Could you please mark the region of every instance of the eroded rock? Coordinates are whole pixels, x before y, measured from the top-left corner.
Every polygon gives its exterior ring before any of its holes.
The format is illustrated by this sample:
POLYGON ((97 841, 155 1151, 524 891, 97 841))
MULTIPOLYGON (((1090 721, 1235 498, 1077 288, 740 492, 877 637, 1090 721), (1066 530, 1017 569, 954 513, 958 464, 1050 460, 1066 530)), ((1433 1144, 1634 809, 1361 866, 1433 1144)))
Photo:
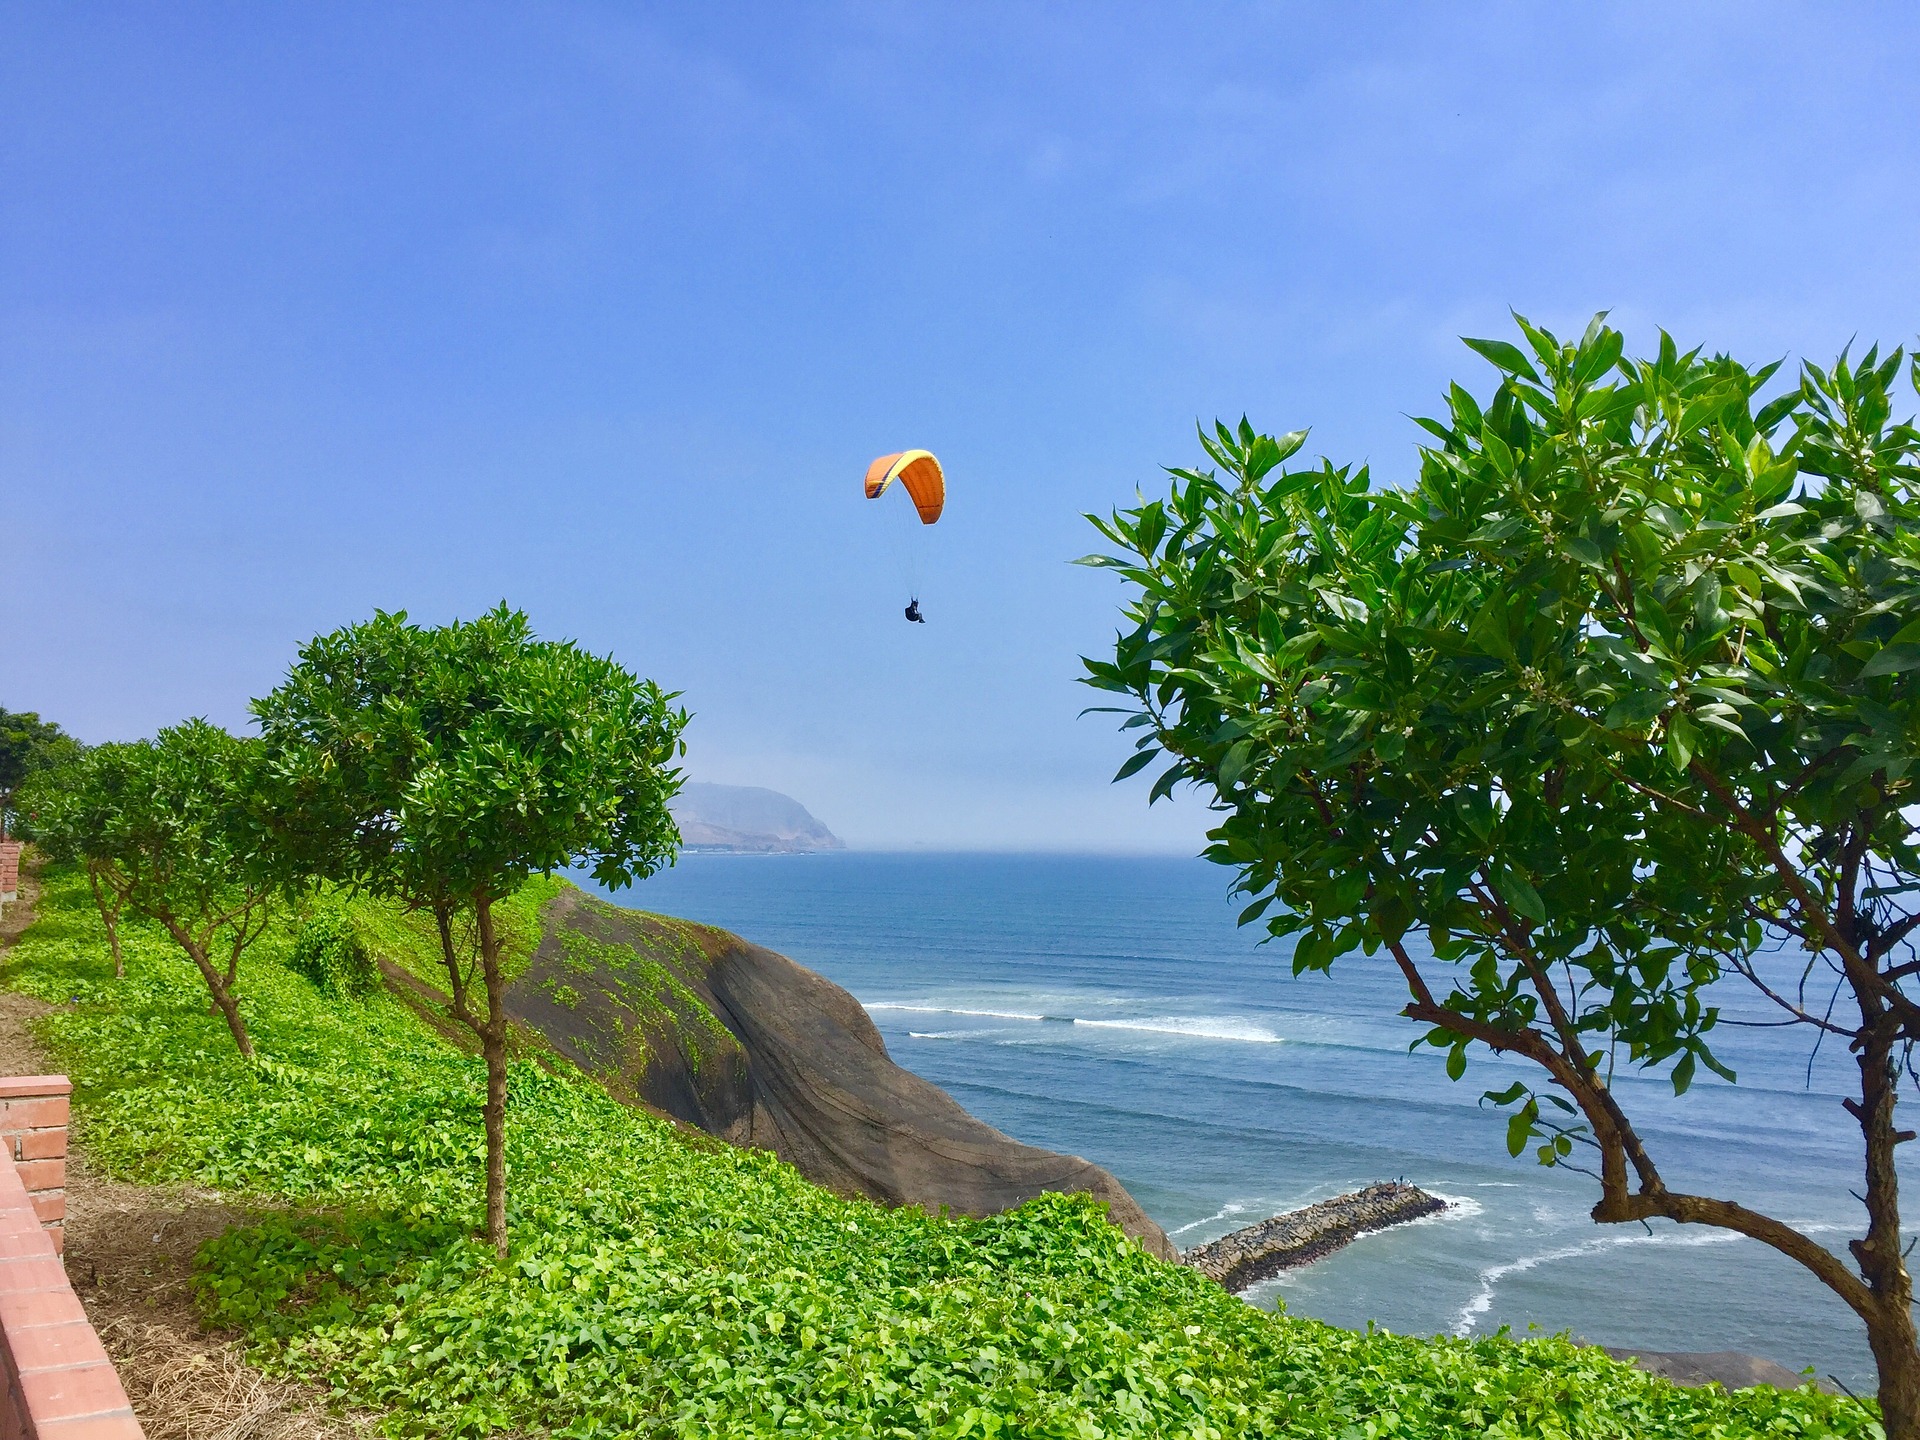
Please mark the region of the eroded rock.
POLYGON ((1088 1161, 1021 1144, 972 1116, 940 1088, 894 1064, 864 1008, 844 989, 782 956, 719 929, 622 909, 569 889, 547 906, 542 944, 507 996, 510 1013, 615 1091, 735 1144, 770 1149, 822 1186, 888 1203, 975 1215, 998 1213, 1044 1192, 1086 1192, 1105 1202, 1114 1222, 1157 1257, 1177 1259, 1174 1245, 1111 1174, 1088 1161))

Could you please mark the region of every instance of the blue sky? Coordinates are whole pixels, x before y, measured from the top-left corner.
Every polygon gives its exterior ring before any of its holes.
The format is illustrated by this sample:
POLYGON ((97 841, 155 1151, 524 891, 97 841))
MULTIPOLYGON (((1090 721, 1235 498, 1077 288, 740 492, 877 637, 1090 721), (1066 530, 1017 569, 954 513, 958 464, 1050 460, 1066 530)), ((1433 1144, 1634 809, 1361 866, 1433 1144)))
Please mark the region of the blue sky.
POLYGON ((1608 307, 1638 344, 1657 326, 1753 358, 1832 354, 1851 337, 1909 344, 1920 328, 1920 12, 1912 4, 974 4, 21 5, 0 13, 0 706, 40 709, 90 740, 137 735, 196 712, 237 727, 308 635, 389 607, 435 622, 510 599, 547 635, 572 637, 686 693, 696 776, 788 790, 854 843, 878 846, 1193 849, 1206 823, 1195 802, 1145 809, 1144 782, 1106 784, 1126 750, 1072 679, 1115 626, 1113 579, 1066 563, 1095 545, 1084 520, 1195 456, 1194 420, 1246 413, 1266 429, 1314 426, 1312 448, 1406 477, 1416 430, 1449 377, 1485 390, 1484 369, 1454 337, 1503 333, 1508 306, 1565 329, 1608 307), (905 445, 935 449, 950 474, 948 518, 915 534, 909 510, 857 498, 866 460, 905 445), (906 550, 930 624, 904 623, 906 550))

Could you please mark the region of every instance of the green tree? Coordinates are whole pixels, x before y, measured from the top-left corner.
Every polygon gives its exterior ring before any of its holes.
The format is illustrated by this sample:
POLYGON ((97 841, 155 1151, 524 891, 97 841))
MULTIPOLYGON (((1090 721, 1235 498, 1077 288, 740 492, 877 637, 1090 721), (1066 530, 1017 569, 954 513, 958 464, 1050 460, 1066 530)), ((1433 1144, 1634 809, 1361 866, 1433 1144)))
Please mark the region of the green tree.
POLYGON ((17 791, 19 810, 24 822, 24 833, 48 859, 82 867, 110 946, 115 979, 124 978, 125 970, 119 926, 125 903, 118 868, 101 854, 106 822, 124 808, 117 787, 129 771, 114 746, 79 750, 62 764, 36 772, 17 791))
POLYGON ((674 767, 687 717, 659 687, 571 644, 535 640, 525 616, 503 606, 473 621, 427 630, 389 613, 311 641, 281 687, 254 705, 266 748, 264 804, 278 825, 292 871, 392 898, 432 915, 439 935, 454 1017, 476 1036, 486 1060, 486 1224, 488 1236, 503 1257, 507 1248, 505 1133, 508 1024, 501 945, 492 908, 535 872, 586 864, 599 881, 617 888, 672 861, 679 837, 666 805, 681 781, 674 767))
POLYGON ((1899 1219, 1896 1098, 1920 1031, 1912 773, 1920 717, 1920 433, 1892 418, 1901 353, 1804 369, 1797 386, 1763 403, 1774 370, 1679 351, 1667 336, 1652 360, 1625 359, 1621 336, 1598 319, 1575 345, 1520 321, 1523 343, 1468 341, 1501 375, 1484 404, 1456 384, 1411 488, 1374 488, 1365 469, 1287 465, 1306 437, 1219 426, 1201 439, 1214 468, 1173 470, 1170 494, 1095 522, 1117 550, 1087 562, 1116 568, 1131 593, 1112 659, 1087 660, 1089 684, 1129 697, 1126 724, 1142 732, 1122 777, 1164 760, 1152 798, 1191 781, 1223 812, 1208 855, 1236 869, 1251 921, 1292 940, 1295 971, 1323 970, 1354 950, 1389 953, 1407 980, 1410 1016, 1459 1078, 1474 1043, 1535 1063, 1542 1079, 1488 1095, 1510 1109, 1509 1148, 1595 1175, 1600 1223, 1656 1219, 1720 1226, 1765 1242, 1810 1270, 1861 1316, 1876 1359, 1888 1435, 1920 1435, 1920 1368, 1899 1219), (1859 1086, 1844 1108, 1862 1140, 1864 1225, 1846 1260, 1782 1221, 1727 1198, 1673 1192, 1611 1082, 1617 1065, 1662 1071, 1684 1092, 1702 1065, 1732 1080, 1709 1045, 1718 982, 1751 984, 1791 1023, 1851 1047, 1859 1086), (1405 943, 1422 932, 1431 962, 1405 943))
POLYGON ((52 856, 84 863, 113 944, 117 976, 123 969, 118 946, 118 920, 122 907, 158 922, 194 963, 243 1056, 255 1053, 236 995, 240 961, 268 923, 271 890, 259 867, 265 837, 251 824, 251 762, 258 745, 197 718, 162 731, 151 741, 100 745, 30 783, 34 834, 52 856))
POLYGON ((41 720, 35 712, 11 712, 0 708, 0 841, 8 838, 8 824, 16 809, 15 791, 35 774, 64 764, 80 751, 80 744, 54 723, 41 720))

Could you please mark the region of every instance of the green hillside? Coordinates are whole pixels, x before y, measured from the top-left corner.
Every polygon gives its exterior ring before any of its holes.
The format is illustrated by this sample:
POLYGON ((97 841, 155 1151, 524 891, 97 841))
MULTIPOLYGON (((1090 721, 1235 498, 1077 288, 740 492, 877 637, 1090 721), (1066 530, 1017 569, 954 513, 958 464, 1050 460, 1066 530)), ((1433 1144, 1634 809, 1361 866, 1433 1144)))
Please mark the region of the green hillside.
MULTIPOLYGON (((241 994, 262 1060, 242 1062, 195 974, 159 932, 126 926, 128 978, 114 982, 84 879, 49 871, 36 924, 10 953, 0 981, 58 1004, 43 1031, 74 1078, 77 1137, 97 1165, 132 1181, 187 1181, 259 1202, 258 1222, 211 1242, 200 1255, 200 1291, 209 1322, 243 1332, 261 1366, 328 1384, 344 1400, 386 1411, 394 1434, 1160 1437, 1405 1436, 1777 1437, 1878 1434, 1869 1407, 1812 1393, 1683 1391, 1562 1340, 1427 1340, 1346 1331, 1254 1310, 1192 1272, 1148 1258, 1082 1199, 1047 1197, 990 1220, 953 1220, 836 1197, 766 1154, 733 1150, 621 1104, 572 1068, 523 1039, 510 1098, 513 1257, 503 1268, 479 1239, 482 1066, 437 1033, 417 1002, 329 997, 285 966, 293 925, 281 923, 248 958, 241 994)), ((419 965, 428 936, 404 916, 360 903, 352 919, 376 952, 405 970, 419 965)), ((515 906, 517 952, 530 953, 553 882, 539 882, 515 906)))

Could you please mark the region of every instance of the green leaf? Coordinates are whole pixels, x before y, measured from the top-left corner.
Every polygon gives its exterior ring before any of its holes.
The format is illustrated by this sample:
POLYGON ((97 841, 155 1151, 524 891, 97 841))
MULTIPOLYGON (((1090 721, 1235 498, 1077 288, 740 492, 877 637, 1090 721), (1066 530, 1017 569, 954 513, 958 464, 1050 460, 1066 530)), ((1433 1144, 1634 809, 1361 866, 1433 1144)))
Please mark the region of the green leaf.
POLYGON ((1242 740, 1231 747, 1220 763, 1217 774, 1218 783, 1222 789, 1230 789, 1234 787, 1245 770, 1252 756, 1252 745, 1250 741, 1242 740))
POLYGON ((1513 514, 1498 517, 1481 525, 1467 537, 1470 542, 1497 543, 1517 533, 1526 523, 1524 516, 1513 514))
POLYGON ((1603 327, 1596 334, 1591 331, 1588 338, 1583 343, 1574 378, 1577 385, 1584 386, 1592 384, 1606 374, 1621 359, 1624 338, 1621 332, 1603 327))
POLYGON ((1668 714, 1666 737, 1666 753, 1670 762, 1677 773, 1685 773, 1698 747, 1699 733, 1694 724, 1684 711, 1676 708, 1668 714))
POLYGON ((1149 805, 1170 797, 1175 786, 1185 773, 1185 765, 1175 764, 1167 769, 1156 781, 1149 794, 1149 805))
POLYGON ((1134 541, 1140 554, 1145 557, 1153 557, 1166 530, 1167 516, 1164 507, 1157 502, 1142 508, 1134 532, 1134 541))
POLYGON ((1256 483, 1282 462, 1279 449, 1272 437, 1259 435, 1247 446, 1243 466, 1244 478, 1250 483, 1256 483))
POLYGON ((1494 604, 1480 606, 1470 625, 1469 639, 1489 654, 1512 663, 1517 663, 1517 657, 1507 630, 1507 618, 1503 608, 1494 604))
POLYGON ((1684 1094, 1689 1089, 1695 1074, 1696 1064, 1694 1053, 1688 1052, 1682 1056, 1673 1069, 1671 1078, 1675 1096, 1684 1094))
POLYGON ((1859 670, 1859 678, 1864 680, 1920 667, 1920 644, 1889 644, 1880 650, 1859 670))
POLYGON ((1525 1150, 1532 1134, 1533 1116, 1530 1106, 1509 1117, 1506 1135, 1506 1143, 1510 1156, 1516 1158, 1525 1150))
POLYGON ((1500 894, 1512 910, 1537 924, 1545 924, 1547 913, 1543 899, 1532 883, 1517 871, 1508 870, 1501 876, 1498 886, 1500 894))
POLYGON ((1508 341, 1462 337, 1463 343, 1504 372, 1524 377, 1539 384, 1540 378, 1525 354, 1508 341))
POLYGON ((1599 546, 1591 540, 1583 537, 1575 537, 1566 541, 1563 546, 1564 551, 1580 563, 1597 570, 1605 568, 1606 558, 1599 546))
POLYGON ((1721 588, 1718 578, 1710 572, 1702 575, 1695 587, 1694 622, 1700 634, 1716 633, 1725 626, 1726 616, 1721 610, 1721 588))
POLYGON ((1602 722, 1603 727, 1609 730, 1638 729, 1648 724, 1667 707, 1668 697, 1664 692, 1656 690, 1634 690, 1620 696, 1608 709, 1602 722))
MULTIPOLYGON (((1502 477, 1511 479, 1515 468, 1515 458, 1512 450, 1498 434, 1488 429, 1483 436, 1484 451, 1502 477)), ((1515 529, 1522 522, 1516 515, 1513 519, 1515 529)))
POLYGON ((1765 404, 1755 415, 1756 428, 1763 434, 1769 434, 1799 405, 1801 397, 1798 391, 1792 391, 1765 404))
POLYGON ((1113 783, 1123 780, 1137 773, 1151 762, 1160 752, 1156 747, 1142 750, 1130 757, 1119 769, 1113 778, 1113 783))

